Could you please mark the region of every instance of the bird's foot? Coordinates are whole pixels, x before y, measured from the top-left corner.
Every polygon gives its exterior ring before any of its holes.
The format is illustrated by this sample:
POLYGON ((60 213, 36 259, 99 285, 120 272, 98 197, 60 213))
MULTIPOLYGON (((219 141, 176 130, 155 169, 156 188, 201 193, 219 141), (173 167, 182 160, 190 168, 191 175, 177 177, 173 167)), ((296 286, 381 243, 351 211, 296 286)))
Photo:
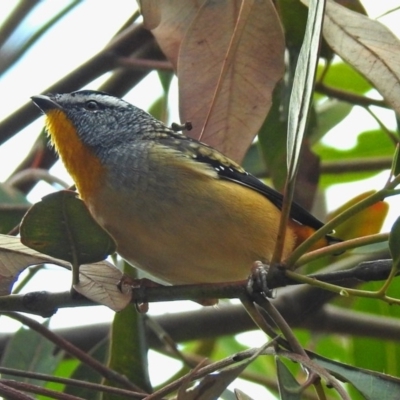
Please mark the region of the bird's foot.
MULTIPOLYGON (((131 277, 127 275, 123 275, 117 286, 120 291, 124 293, 128 291, 132 291, 134 289, 145 289, 151 287, 163 286, 149 279, 144 278, 140 279, 136 279, 131 277)), ((137 299, 134 303, 136 308, 138 312, 143 313, 147 313, 149 309, 149 305, 148 302, 141 301, 137 299)))
POLYGON ((248 279, 247 286, 247 292, 251 295, 254 293, 260 293, 269 298, 274 298, 276 294, 276 290, 268 288, 268 277, 271 266, 265 264, 260 261, 255 261, 251 269, 251 273, 248 279))

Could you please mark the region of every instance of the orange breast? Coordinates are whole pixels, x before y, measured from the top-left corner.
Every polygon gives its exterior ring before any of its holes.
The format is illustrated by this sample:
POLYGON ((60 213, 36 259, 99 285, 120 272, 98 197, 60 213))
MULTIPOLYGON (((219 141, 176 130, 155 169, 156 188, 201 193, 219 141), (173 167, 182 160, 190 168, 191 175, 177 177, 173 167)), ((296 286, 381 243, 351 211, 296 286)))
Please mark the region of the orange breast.
POLYGON ((79 137, 74 126, 63 111, 59 110, 50 110, 46 116, 46 127, 50 135, 51 140, 60 156, 67 170, 73 179, 81 196, 84 200, 96 195, 97 191, 104 181, 105 174, 105 170, 100 161, 89 147, 84 144, 79 137))

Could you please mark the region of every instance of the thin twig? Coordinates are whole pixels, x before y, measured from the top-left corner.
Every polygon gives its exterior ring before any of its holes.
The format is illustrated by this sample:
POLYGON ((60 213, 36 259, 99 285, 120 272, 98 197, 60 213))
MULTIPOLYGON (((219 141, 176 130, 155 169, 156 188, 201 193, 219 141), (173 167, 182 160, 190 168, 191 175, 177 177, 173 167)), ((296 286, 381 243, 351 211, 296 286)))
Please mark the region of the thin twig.
POLYGON ((31 379, 40 380, 47 382, 51 382, 58 383, 71 386, 79 387, 99 392, 116 394, 129 397, 128 398, 136 398, 142 399, 144 395, 141 393, 134 392, 129 390, 116 388, 109 386, 94 383, 75 379, 59 377, 52 375, 45 374, 28 371, 24 371, 11 368, 0 367, 0 373, 4 375, 8 375, 22 377, 31 379))
POLYGON ((119 57, 116 62, 121 66, 127 68, 140 69, 152 71, 154 70, 167 71, 173 71, 173 65, 168 61, 163 60, 143 59, 128 57, 119 57))
MULTIPOLYGON (((35 385, 29 383, 23 382, 14 381, 14 380, 1 379, 0 381, 2 385, 8 386, 10 388, 21 390, 21 391, 33 393, 37 395, 42 395, 47 397, 45 398, 60 400, 86 400, 81 397, 76 396, 56 391, 35 385)), ((4 397, 7 399, 11 399, 11 397, 4 397)), ((26 398, 25 397, 21 397, 21 400, 26 398)), ((30 397, 26 397, 29 399, 34 399, 30 397)))
POLYGON ((19 172, 11 176, 6 182, 9 186, 17 186, 22 185, 28 182, 34 182, 43 181, 48 183, 51 185, 57 184, 67 189, 70 185, 61 179, 49 173, 49 171, 44 169, 36 168, 30 168, 19 172))
POLYGON ((315 86, 315 90, 330 97, 350 103, 354 105, 359 105, 364 107, 373 105, 384 108, 392 108, 383 100, 378 100, 348 92, 328 86, 320 82, 316 82, 315 86))
MULTIPOLYGON (((373 281, 386 280, 390 273, 392 263, 390 259, 361 263, 354 268, 326 273, 313 274, 308 276, 293 273, 285 269, 276 269, 268 284, 271 289, 279 287, 304 283, 309 283, 313 285, 334 283, 344 285, 373 281)), ((243 281, 209 284, 180 285, 174 286, 141 287, 132 289, 132 302, 146 303, 162 301, 191 300, 196 300, 208 298, 240 298, 247 295, 247 288, 248 280, 243 281)), ((59 308, 88 306, 97 304, 83 297, 72 297, 70 292, 50 293, 41 291, 0 297, 0 311, 15 311, 38 314, 44 316, 50 316, 59 308)))
POLYGON ((4 43, 8 40, 12 33, 14 32, 24 19, 31 11, 40 1, 38 0, 31 0, 27 2, 22 1, 17 3, 17 5, 10 15, 2 24, 0 28, 0 48, 3 48, 4 43))

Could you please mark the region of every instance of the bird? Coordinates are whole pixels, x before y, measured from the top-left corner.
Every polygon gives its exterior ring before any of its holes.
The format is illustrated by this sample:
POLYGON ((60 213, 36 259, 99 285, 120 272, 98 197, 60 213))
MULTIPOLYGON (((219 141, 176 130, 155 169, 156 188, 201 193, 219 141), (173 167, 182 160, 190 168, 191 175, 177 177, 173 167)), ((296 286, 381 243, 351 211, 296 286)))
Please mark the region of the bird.
MULTIPOLYGON (((119 255, 134 266, 152 275, 156 280, 170 284, 186 284, 228 282, 246 279, 254 262, 259 261, 267 265, 271 260, 278 232, 283 196, 217 150, 167 126, 146 112, 122 99, 101 91, 81 90, 70 93, 41 95, 32 96, 32 101, 45 114, 45 126, 51 142, 75 183, 78 192, 94 219, 115 241, 119 255)), ((299 205, 292 203, 283 249, 283 259, 315 231, 322 227, 323 223, 299 205)), ((314 247, 324 247, 337 240, 328 234, 314 247)))

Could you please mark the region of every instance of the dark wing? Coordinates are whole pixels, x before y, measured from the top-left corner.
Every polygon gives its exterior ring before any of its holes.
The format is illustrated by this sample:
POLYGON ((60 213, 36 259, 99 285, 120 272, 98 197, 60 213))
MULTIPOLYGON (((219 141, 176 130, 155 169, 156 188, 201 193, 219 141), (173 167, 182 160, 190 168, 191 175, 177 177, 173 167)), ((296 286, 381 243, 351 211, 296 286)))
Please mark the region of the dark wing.
MULTIPOLYGON (((283 195, 267 185, 249 173, 243 173, 233 170, 225 169, 218 173, 222 180, 223 179, 230 180, 248 187, 258 192, 263 195, 274 204, 277 208, 282 209, 283 195)), ((290 213, 291 218, 301 223, 301 224, 309 226, 317 230, 323 226, 324 224, 301 206, 292 201, 290 213)))
MULTIPOLYGON (((160 138, 162 142, 171 147, 176 148, 188 157, 209 165, 216 171, 221 179, 229 180, 236 183, 246 186, 262 194, 274 204, 278 209, 282 209, 283 196, 278 192, 247 172, 239 165, 211 147, 179 133, 172 132, 168 132, 167 137, 160 138)), ((304 225, 317 229, 321 228, 324 224, 297 203, 293 202, 291 206, 291 218, 304 225)))

